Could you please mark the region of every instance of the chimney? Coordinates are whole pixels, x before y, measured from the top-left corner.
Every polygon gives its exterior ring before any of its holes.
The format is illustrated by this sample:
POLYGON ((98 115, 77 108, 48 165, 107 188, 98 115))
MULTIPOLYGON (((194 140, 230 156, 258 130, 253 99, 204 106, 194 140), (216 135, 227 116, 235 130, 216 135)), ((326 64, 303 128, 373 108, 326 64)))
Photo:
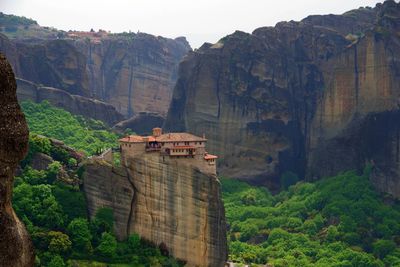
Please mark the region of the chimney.
POLYGON ((162 132, 162 129, 160 128, 153 128, 152 130, 154 138, 155 137, 157 137, 161 136, 162 132))
POLYGON ((204 132, 203 135, 203 139, 206 139, 206 136, 204 132))

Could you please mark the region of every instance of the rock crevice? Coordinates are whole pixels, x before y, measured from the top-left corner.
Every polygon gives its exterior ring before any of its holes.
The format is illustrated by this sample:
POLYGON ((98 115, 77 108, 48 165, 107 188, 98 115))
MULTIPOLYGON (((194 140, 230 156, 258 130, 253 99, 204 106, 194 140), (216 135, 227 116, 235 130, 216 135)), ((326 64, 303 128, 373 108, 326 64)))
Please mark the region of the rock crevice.
POLYGON ((143 238, 158 246, 162 246, 171 256, 186 262, 188 266, 223 266, 227 258, 226 224, 223 205, 220 193, 220 184, 216 176, 202 173, 197 169, 178 160, 164 158, 156 154, 149 153, 136 158, 128 158, 122 167, 116 167, 99 159, 94 158, 85 165, 84 188, 87 198, 90 216, 94 216, 97 210, 102 207, 109 207, 114 210, 115 224, 115 230, 118 238, 123 239, 136 232, 143 238))

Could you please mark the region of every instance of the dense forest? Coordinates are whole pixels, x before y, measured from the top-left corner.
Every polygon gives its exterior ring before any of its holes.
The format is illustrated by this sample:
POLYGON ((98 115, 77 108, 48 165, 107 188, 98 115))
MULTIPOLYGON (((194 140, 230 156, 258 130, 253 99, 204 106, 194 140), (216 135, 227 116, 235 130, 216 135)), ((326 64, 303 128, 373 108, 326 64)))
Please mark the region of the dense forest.
POLYGON ((102 148, 106 148, 116 144, 117 135, 107 131, 101 122, 72 115, 64 110, 53 107, 46 102, 39 104, 25 101, 22 105, 27 118, 31 133, 29 138, 30 150, 25 160, 21 164, 23 168, 16 178, 13 200, 13 205, 17 214, 25 224, 32 238, 36 251, 36 265, 52 267, 79 266, 181 266, 178 262, 172 258, 163 255, 159 249, 141 239, 137 234, 133 234, 126 240, 122 242, 117 241, 113 232, 113 211, 106 208, 99 210, 94 219, 88 220, 84 195, 81 189, 81 177, 83 170, 74 157, 60 147, 54 146, 48 137, 60 139, 69 145, 84 152, 89 155, 102 148), (36 170, 31 167, 32 158, 37 153, 46 154, 55 160, 44 170, 36 170))
POLYGON ((400 204, 376 193, 368 179, 370 168, 366 168, 363 175, 358 175, 352 171, 339 174, 334 177, 326 178, 315 183, 299 182, 273 197, 265 188, 253 187, 243 182, 227 179, 222 179, 223 195, 229 227, 228 237, 229 241, 230 257, 234 262, 262 264, 267 263, 274 267, 295 266, 400 266, 400 224, 400 204))

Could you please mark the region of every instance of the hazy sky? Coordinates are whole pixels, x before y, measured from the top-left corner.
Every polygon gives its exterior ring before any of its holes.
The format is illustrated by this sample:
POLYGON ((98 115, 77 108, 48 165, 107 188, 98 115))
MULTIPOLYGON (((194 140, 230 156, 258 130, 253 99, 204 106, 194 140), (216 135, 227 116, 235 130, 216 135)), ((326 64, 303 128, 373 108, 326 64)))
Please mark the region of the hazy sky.
POLYGON ((131 31, 135 32, 139 31, 174 38, 180 36, 186 36, 192 47, 197 47, 206 42, 214 43, 224 36, 238 30, 250 32, 261 26, 272 26, 283 20, 299 20, 311 14, 340 14, 348 10, 364 6, 375 6, 380 0, 0 0, 0 11, 7 14, 22 15, 33 19, 43 26, 51 26, 64 30, 77 30, 104 29, 114 32, 131 31))

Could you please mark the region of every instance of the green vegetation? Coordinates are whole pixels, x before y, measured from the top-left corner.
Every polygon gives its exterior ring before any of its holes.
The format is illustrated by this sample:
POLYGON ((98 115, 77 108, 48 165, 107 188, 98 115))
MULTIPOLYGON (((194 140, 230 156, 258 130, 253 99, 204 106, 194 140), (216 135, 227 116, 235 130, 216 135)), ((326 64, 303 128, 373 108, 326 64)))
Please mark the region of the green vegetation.
POLYGON ((90 154, 116 143, 117 135, 108 132, 100 121, 86 120, 81 117, 72 115, 64 110, 53 107, 46 102, 39 104, 24 101, 22 105, 30 128, 32 132, 29 139, 30 149, 27 156, 22 163, 23 171, 15 180, 13 200, 13 205, 17 214, 25 224, 32 238, 36 252, 36 266, 51 267, 76 266, 112 266, 116 267, 131 266, 182 266, 176 260, 163 255, 159 249, 148 243, 135 234, 131 235, 128 239, 122 242, 118 242, 113 232, 114 216, 112 210, 105 208, 100 208, 94 218, 90 220, 87 215, 87 207, 84 195, 79 186, 84 168, 80 166, 78 161, 70 152, 59 146, 53 144, 49 138, 36 134, 44 134, 59 139, 72 147, 78 148, 90 154), (55 161, 49 164, 46 170, 36 170, 31 167, 32 160, 36 153, 42 153, 52 157, 55 161))
POLYGON ((30 130, 33 133, 61 140, 66 144, 89 155, 93 155, 103 149, 117 146, 117 135, 109 131, 103 122, 91 119, 86 119, 81 116, 72 115, 72 114, 62 109, 54 107, 45 101, 39 104, 28 101, 21 103, 21 105, 27 119, 30 130))
POLYGON ((45 39, 49 38, 54 39, 58 37, 63 37, 66 33, 50 27, 42 27, 38 25, 36 21, 22 16, 8 15, 0 12, 0 32, 4 34, 9 38, 14 39, 45 39))
POLYGON ((242 263, 263 264, 267 263, 274 266, 400 266, 400 207, 399 203, 388 205, 383 202, 382 197, 375 192, 368 179, 368 172, 364 175, 359 176, 354 172, 348 172, 313 183, 300 182, 290 187, 276 196, 272 196, 267 189, 252 187, 243 182, 226 179, 222 179, 223 195, 226 211, 226 216, 230 227, 228 237, 231 260, 242 263))
MULTIPOLYGON (((13 201, 14 209, 26 226, 32 237, 37 255, 37 266, 44 266, 80 266, 107 266, 144 266, 181 266, 173 259, 162 255, 160 250, 140 239, 139 235, 133 235, 127 240, 123 242, 117 242, 113 232, 113 225, 114 219, 112 211, 106 208, 99 209, 93 221, 88 219, 86 213, 86 205, 83 193, 78 186, 65 184, 56 178, 63 169, 67 169, 69 173, 79 172, 79 168, 70 169, 69 164, 72 158, 66 158, 64 164, 57 161, 50 164, 46 170, 35 170, 30 167, 29 160, 25 160, 26 165, 20 177, 16 177, 13 201), (94 259, 102 261, 104 265, 100 262, 90 263, 94 259)), ((48 139, 36 136, 31 136, 30 141, 32 143, 30 155, 40 151, 50 155, 54 149, 48 139)))
POLYGON ((37 22, 33 20, 22 16, 8 15, 1 12, 0 13, 0 25, 9 26, 26 26, 34 24, 37 24, 37 22))

